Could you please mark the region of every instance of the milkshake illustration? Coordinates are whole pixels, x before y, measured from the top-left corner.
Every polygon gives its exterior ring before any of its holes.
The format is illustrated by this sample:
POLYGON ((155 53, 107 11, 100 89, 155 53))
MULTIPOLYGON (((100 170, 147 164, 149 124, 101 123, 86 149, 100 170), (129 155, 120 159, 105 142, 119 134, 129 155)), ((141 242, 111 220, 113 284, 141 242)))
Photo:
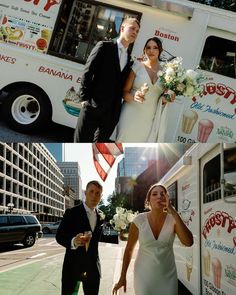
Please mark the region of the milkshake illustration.
POLYGON ((194 126, 198 118, 198 114, 195 111, 191 110, 187 110, 183 113, 182 122, 182 132, 188 134, 190 134, 191 133, 194 126))
POLYGON ((221 287, 221 278, 222 270, 222 266, 221 262, 218 258, 214 257, 213 259, 212 257, 212 269, 214 281, 214 285, 218 288, 220 289, 221 287))
POLYGON ((198 126, 198 138, 197 136, 198 141, 203 143, 206 142, 207 142, 208 138, 212 131, 214 126, 213 122, 207 119, 203 119, 199 121, 198 126))
POLYGON ((41 37, 44 38, 48 43, 50 41, 51 33, 51 31, 47 29, 43 29, 41 32, 41 37))
POLYGON ((210 274, 210 266, 211 258, 209 250, 206 249, 203 254, 203 262, 204 274, 207 276, 211 275, 210 274))
POLYGON ((190 279, 193 267, 193 255, 192 250, 191 252, 187 254, 186 259, 186 266, 187 276, 187 280, 190 281, 190 279))

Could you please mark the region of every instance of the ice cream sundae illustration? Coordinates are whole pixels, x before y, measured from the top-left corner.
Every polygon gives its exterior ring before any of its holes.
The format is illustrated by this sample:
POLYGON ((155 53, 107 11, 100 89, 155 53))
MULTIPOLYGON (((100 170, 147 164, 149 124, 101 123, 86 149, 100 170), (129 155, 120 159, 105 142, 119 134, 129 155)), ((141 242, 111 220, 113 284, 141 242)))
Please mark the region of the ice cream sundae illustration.
POLYGON ((184 198, 182 202, 182 209, 180 213, 182 218, 185 223, 188 223, 190 219, 192 221, 191 217, 192 211, 190 208, 191 202, 190 200, 184 198))
POLYGON ((66 92, 66 94, 64 100, 63 99, 63 104, 65 108, 68 113, 74 116, 78 116, 82 107, 78 93, 75 90, 73 86, 66 92))

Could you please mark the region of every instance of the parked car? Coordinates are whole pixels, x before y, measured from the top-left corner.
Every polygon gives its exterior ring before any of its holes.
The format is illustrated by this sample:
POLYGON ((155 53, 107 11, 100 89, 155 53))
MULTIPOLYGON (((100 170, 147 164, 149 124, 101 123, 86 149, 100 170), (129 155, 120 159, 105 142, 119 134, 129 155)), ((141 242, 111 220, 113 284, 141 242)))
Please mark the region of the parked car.
POLYGON ((40 238, 42 235, 42 230, 41 225, 38 220, 34 215, 12 214, 0 214, 0 244, 11 244, 22 243, 26 247, 30 247, 34 245, 37 238, 40 238))
POLYGON ((61 221, 56 221, 58 222, 52 223, 42 224, 42 230, 44 234, 55 233, 56 233, 57 230, 59 226, 61 221))

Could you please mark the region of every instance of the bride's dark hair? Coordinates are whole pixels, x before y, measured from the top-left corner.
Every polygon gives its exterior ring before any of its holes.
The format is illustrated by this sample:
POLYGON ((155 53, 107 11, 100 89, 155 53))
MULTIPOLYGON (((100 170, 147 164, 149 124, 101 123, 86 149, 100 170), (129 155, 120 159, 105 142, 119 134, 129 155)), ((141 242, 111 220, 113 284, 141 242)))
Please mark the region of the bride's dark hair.
POLYGON ((159 50, 159 54, 158 58, 160 61, 160 56, 163 50, 162 42, 159 38, 155 37, 152 37, 148 39, 145 44, 143 49, 143 53, 145 53, 145 49, 149 41, 154 41, 157 45, 159 50))
POLYGON ((156 184, 158 183, 154 184, 149 188, 149 189, 147 193, 144 205, 145 209, 150 209, 150 198, 152 190, 156 187, 160 187, 163 188, 165 193, 167 193, 167 189, 164 185, 160 184, 156 184))

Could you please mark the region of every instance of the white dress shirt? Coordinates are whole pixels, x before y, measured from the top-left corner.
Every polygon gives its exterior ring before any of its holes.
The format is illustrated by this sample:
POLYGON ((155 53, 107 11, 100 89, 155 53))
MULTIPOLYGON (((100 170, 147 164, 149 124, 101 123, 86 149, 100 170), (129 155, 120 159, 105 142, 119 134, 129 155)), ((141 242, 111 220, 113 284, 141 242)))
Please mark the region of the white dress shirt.
MULTIPOLYGON (((94 209, 90 209, 84 202, 83 205, 86 211, 87 215, 87 216, 92 230, 93 232, 96 226, 97 220, 97 216, 95 208, 94 209)), ((71 249, 75 249, 74 250, 78 248, 79 247, 75 245, 74 242, 75 237, 73 237, 71 241, 71 249)))
POLYGON ((120 67, 121 71, 122 71, 127 63, 128 54, 127 53, 127 48, 125 48, 122 44, 119 39, 117 40, 118 50, 120 63, 120 67))

